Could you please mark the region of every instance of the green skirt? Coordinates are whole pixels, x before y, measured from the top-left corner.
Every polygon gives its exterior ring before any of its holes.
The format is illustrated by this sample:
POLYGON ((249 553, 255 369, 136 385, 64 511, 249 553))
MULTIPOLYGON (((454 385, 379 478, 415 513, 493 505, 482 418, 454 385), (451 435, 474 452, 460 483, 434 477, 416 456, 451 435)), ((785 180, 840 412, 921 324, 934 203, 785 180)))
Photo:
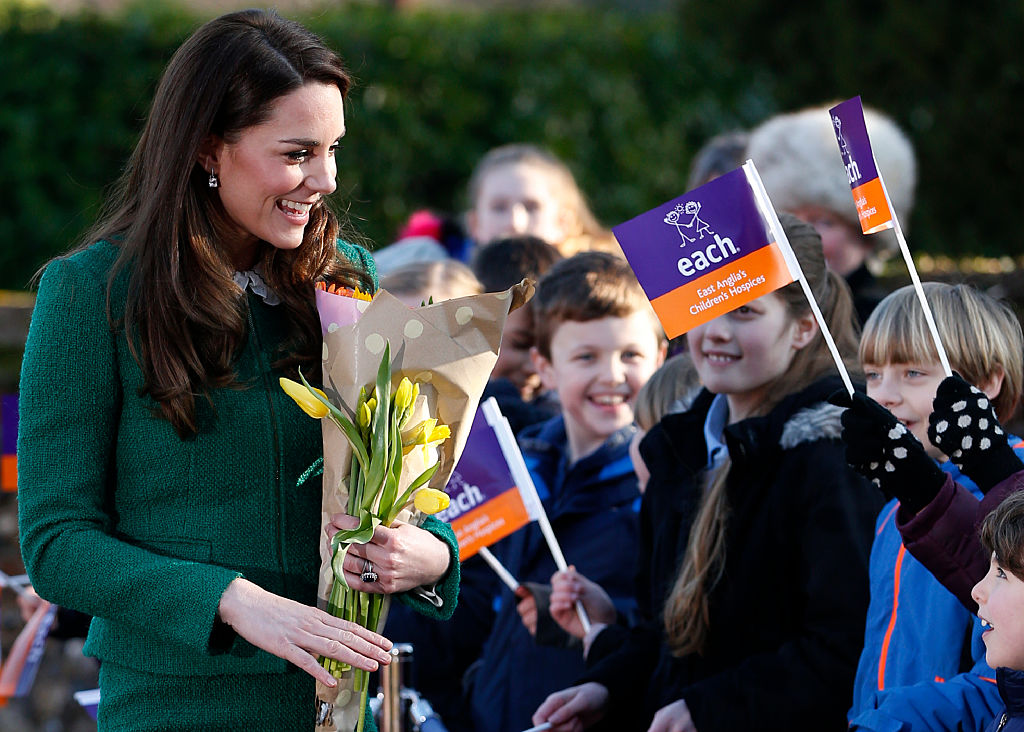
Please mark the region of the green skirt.
MULTIPOLYGON (((249 732, 314 732, 315 681, 306 673, 294 668, 285 673, 267 674, 207 676, 176 676, 142 672, 105 661, 100 666, 101 699, 98 712, 98 729, 105 732, 192 732, 242 730, 249 732)), ((365 732, 377 732, 372 717, 367 709, 365 732)))

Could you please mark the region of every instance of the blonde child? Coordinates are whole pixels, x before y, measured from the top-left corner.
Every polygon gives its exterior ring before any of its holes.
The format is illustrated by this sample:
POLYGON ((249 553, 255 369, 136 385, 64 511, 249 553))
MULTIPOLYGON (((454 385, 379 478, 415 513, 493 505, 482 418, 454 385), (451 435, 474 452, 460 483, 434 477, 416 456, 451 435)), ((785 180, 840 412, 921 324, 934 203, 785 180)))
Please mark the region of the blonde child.
POLYGON ((428 262, 416 262, 401 266, 381 278, 381 286, 411 308, 431 300, 435 302, 483 293, 483 288, 469 267, 453 258, 428 262))
POLYGON ((523 235, 535 236, 556 247, 563 256, 571 256, 581 251, 593 250, 611 252, 621 256, 621 251, 612 234, 598 223, 568 166, 548 151, 531 144, 511 144, 492 149, 477 164, 468 184, 469 209, 467 216, 467 227, 471 237, 481 246, 499 238, 523 235))
MULTIPOLYGON (((825 400, 841 383, 801 287, 794 283, 688 332, 689 351, 705 388, 687 412, 665 416, 644 438, 640 451, 652 472, 641 510, 641 554, 636 585, 642 622, 623 636, 609 628, 597 636, 590 651, 584 683, 551 695, 533 716, 534 724, 549 722, 556 732, 582 729, 605 717, 609 728, 672 731, 842 729, 867 601, 867 560, 872 520, 881 502, 863 478, 847 466, 840 439, 840 411, 825 400)), ((819 237, 811 226, 786 215, 782 224, 840 349, 852 357, 856 346, 850 293, 837 275, 826 270, 819 237)))
MULTIPOLYGON (((1000 707, 992 670, 984 663, 979 627, 974 618, 903 545, 899 527, 929 505, 947 482, 955 481, 973 492, 975 502, 1002 477, 1022 467, 1005 436, 968 470, 960 460, 950 460, 929 441, 928 431, 939 386, 971 388, 959 378, 946 380, 917 295, 911 286, 887 296, 867 321, 859 350, 867 386, 867 398, 859 394, 843 417, 849 462, 876 483, 890 500, 879 514, 871 557, 871 597, 850 717, 852 729, 937 730, 955 728, 982 729, 1000 707)), ((1024 339, 1017 319, 1005 305, 969 286, 925 282, 924 289, 951 367, 986 395, 995 409, 989 420, 1007 419, 1019 402, 1024 376, 1024 339)))

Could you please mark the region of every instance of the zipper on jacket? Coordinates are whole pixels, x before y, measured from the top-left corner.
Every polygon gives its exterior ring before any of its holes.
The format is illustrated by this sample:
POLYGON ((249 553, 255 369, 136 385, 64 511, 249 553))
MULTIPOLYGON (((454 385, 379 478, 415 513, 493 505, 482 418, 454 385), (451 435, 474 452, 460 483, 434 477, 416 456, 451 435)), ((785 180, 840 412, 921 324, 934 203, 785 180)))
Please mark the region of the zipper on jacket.
POLYGON ((1000 732, 1005 726, 1008 720, 1008 713, 1004 712, 997 727, 995 732, 1000 732))

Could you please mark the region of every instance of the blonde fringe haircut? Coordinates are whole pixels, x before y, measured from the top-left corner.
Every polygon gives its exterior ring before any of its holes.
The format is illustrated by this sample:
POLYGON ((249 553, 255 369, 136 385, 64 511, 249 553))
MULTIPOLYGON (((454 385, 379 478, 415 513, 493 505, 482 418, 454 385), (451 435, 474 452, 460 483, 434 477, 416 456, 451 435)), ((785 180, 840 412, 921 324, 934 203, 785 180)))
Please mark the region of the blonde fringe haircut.
MULTIPOLYGON (((686 551, 676 580, 666 600, 663 616, 668 644, 674 656, 681 657, 694 653, 703 654, 708 641, 710 625, 709 596, 724 573, 726 533, 729 513, 726 491, 732 461, 727 457, 713 475, 703 474, 707 484, 700 507, 692 525, 686 551)), ((854 358, 857 348, 857 335, 852 298, 844 279, 826 269, 819 235, 812 226, 788 214, 780 214, 780 220, 849 372, 859 374, 854 358)), ((785 397, 801 390, 836 368, 824 340, 819 333, 802 349, 796 352, 787 370, 764 390, 766 397, 752 416, 765 415, 785 397)), ((808 313, 810 309, 799 283, 793 283, 767 296, 782 298, 791 319, 808 313)))
MULTIPOLYGON (((951 367, 970 384, 981 385, 1000 373, 1003 377, 1001 390, 992 402, 999 420, 1005 421, 1012 416, 1021 398, 1024 376, 1024 338, 1019 320, 1009 306, 969 285, 925 282, 923 288, 951 367)), ((911 364, 939 363, 938 353, 926 322, 923 310, 913 286, 906 286, 890 294, 875 309, 865 325, 858 356, 862 365, 911 364)))
POLYGON ((428 262, 411 262, 396 269, 380 278, 380 286, 396 296, 406 296, 426 301, 432 298, 434 302, 481 294, 483 290, 483 286, 468 266, 454 259, 445 259, 428 262))
POLYGON ((648 431, 662 419, 673 405, 699 388, 700 384, 698 374, 689 353, 683 352, 668 358, 638 391, 634 403, 634 421, 641 430, 648 431))
MULTIPOLYGON (((499 167, 518 164, 535 166, 547 171, 555 182, 561 205, 573 213, 573 228, 562 242, 549 242, 566 258, 583 251, 603 251, 623 257, 620 247, 611 232, 601 225, 592 211, 570 168, 560 159, 546 149, 532 144, 516 143, 493 148, 480 159, 471 175, 468 185, 469 209, 475 209, 486 175, 499 167)), ((483 245, 489 242, 479 242, 483 245)))

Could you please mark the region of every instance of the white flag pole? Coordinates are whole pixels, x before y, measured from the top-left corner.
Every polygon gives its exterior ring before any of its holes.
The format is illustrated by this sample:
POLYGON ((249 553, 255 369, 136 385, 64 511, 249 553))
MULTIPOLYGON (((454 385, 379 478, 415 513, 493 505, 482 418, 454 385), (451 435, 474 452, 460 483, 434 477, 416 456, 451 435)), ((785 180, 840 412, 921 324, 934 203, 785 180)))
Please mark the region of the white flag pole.
MULTIPOLYGON (((935 345, 940 362, 947 377, 952 375, 950 364, 935 323, 932 311, 927 301, 921 282, 900 224, 883 179, 881 173, 877 172, 886 202, 890 212, 895 235, 914 287, 925 316, 926 322, 935 345)), ((875 164, 876 171, 878 171, 877 160, 875 164)))
MULTIPOLYGON (((501 414, 493 397, 482 404, 485 417, 495 433, 513 478, 526 500, 527 509, 531 517, 537 521, 558 569, 566 572, 568 566, 540 499, 507 420, 501 414)), ((582 602, 577 601, 576 607, 584 632, 589 633, 591 624, 582 602)))
POLYGON ((8 587, 20 596, 25 598, 29 598, 29 593, 18 579, 0 571, 0 587, 8 587))
POLYGON ((519 589, 520 585, 511 574, 489 550, 487 547, 482 547, 477 551, 480 555, 503 582, 514 593, 519 589))
POLYGON ((844 384, 850 396, 854 395, 854 388, 844 362, 797 259, 791 248, 784 230, 754 165, 753 161, 748 159, 743 166, 749 184, 754 194, 755 200, 762 214, 768 223, 774 238, 782 253, 792 276, 799 282, 837 367, 844 384))

